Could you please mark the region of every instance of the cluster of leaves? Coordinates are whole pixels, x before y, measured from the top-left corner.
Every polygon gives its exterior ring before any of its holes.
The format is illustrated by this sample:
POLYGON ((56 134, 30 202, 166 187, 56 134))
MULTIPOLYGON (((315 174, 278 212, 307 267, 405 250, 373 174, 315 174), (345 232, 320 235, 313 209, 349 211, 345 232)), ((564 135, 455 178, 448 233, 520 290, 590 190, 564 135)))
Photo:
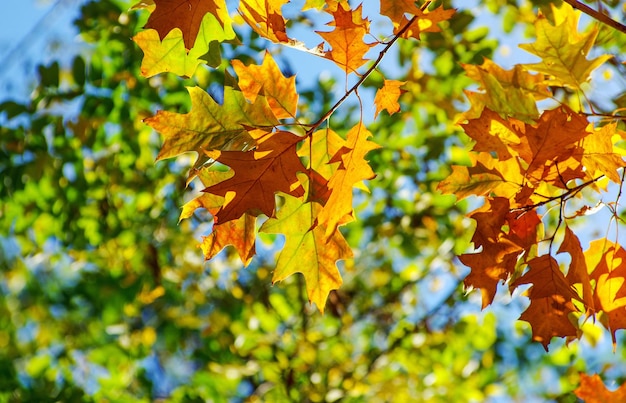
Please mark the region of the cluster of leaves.
MULTIPOLYGON (((371 135, 360 119, 342 138, 325 123, 349 95, 356 90, 374 69, 376 63, 363 75, 357 71, 367 63, 366 54, 377 45, 381 47, 378 62, 398 38, 418 38, 421 32, 439 32, 437 24, 450 18, 455 12, 441 7, 427 12, 429 1, 420 9, 412 2, 382 1, 380 12, 392 22, 388 41, 364 42, 370 35, 370 21, 362 17, 362 7, 351 8, 347 1, 307 2, 303 10, 315 8, 331 15, 330 31, 317 32, 324 41, 314 49, 309 50, 300 42, 288 37, 280 9, 287 1, 269 2, 242 1, 238 10, 246 23, 260 36, 276 43, 296 46, 332 61, 348 75, 357 74, 361 78, 342 98, 314 123, 302 122, 298 114, 298 94, 295 87, 295 77, 284 76, 270 53, 266 53, 261 65, 247 65, 236 59, 229 61, 239 80, 231 86, 225 86, 221 105, 200 88, 189 88, 193 108, 187 115, 163 111, 144 121, 163 135, 165 140, 158 159, 173 157, 187 151, 200 154, 188 179, 200 176, 206 194, 185 205, 181 218, 189 218, 198 207, 206 208, 214 218, 213 232, 203 240, 202 247, 207 259, 211 259, 228 244, 235 246, 244 264, 248 264, 255 253, 256 219, 261 213, 269 218, 257 231, 285 235, 286 243, 278 259, 272 282, 280 281, 297 272, 304 274, 309 298, 323 312, 329 292, 343 284, 335 262, 353 257, 352 252, 338 227, 353 220, 353 188, 375 175, 365 158, 368 152, 379 147, 370 139, 371 135), (279 208, 276 204, 277 193, 285 200, 279 208), (220 166, 230 167, 224 173, 220 166)), ((141 73, 148 77, 161 72, 174 72, 188 76, 211 50, 211 43, 235 39, 231 21, 223 0, 209 3, 183 1, 177 2, 155 1, 146 29, 133 38, 145 53, 141 73)), ((376 94, 376 114, 383 110, 393 113, 398 111, 401 82, 386 79, 384 85, 376 94)))
POLYGON ((547 348, 553 336, 580 338, 583 320, 598 316, 615 338, 615 331, 626 328, 626 299, 624 253, 623 247, 607 238, 593 240, 584 253, 579 239, 572 228, 575 222, 603 207, 609 209, 616 227, 622 221, 619 215, 619 199, 622 187, 625 149, 621 147, 626 133, 617 126, 622 117, 608 115, 596 122, 593 104, 586 100, 583 88, 594 70, 612 58, 606 54, 587 59, 598 33, 597 26, 581 34, 577 31, 579 16, 570 6, 552 9, 551 20, 542 15, 536 22, 536 42, 520 46, 542 60, 537 63, 516 65, 510 70, 505 70, 487 59, 481 66, 464 66, 468 76, 480 83, 480 92, 467 92, 472 107, 464 116, 463 130, 474 141, 471 166, 454 166, 452 174, 438 186, 442 191, 456 194, 460 199, 472 195, 485 197, 485 204, 469 215, 477 222, 472 242, 479 252, 461 255, 460 260, 472 269, 465 281, 465 285, 481 289, 484 307, 492 303, 499 282, 508 282, 511 291, 522 285, 532 285, 527 294, 531 303, 520 319, 531 323, 534 338, 547 348), (619 187, 616 199, 593 207, 586 204, 571 213, 571 207, 588 190, 600 201, 610 182, 619 187), (578 112, 574 111, 558 94, 569 91, 578 98, 578 112), (537 101, 553 100, 556 105, 539 112, 537 101), (569 254, 570 264, 559 263, 560 254, 569 254), (585 114, 583 103, 591 110, 585 114), (556 216, 556 223, 549 219, 556 216))
MULTIPOLYGON (((621 187, 624 150, 618 147, 625 135, 611 115, 595 125, 589 118, 595 110, 582 91, 593 71, 611 58, 610 54, 587 59, 598 34, 597 27, 581 34, 577 31, 579 15, 569 5, 549 8, 536 20, 536 42, 521 47, 542 59, 538 63, 517 65, 507 71, 488 59, 480 65, 464 64, 465 73, 480 84, 480 91, 466 91, 472 107, 461 116, 463 130, 474 142, 471 166, 457 166, 438 188, 461 199, 471 195, 486 196, 485 204, 469 215, 478 223, 472 241, 479 252, 459 257, 472 270, 464 284, 482 289, 484 307, 492 302, 499 282, 508 281, 512 290, 521 285, 533 284, 528 294, 531 304, 521 317, 532 325, 534 338, 547 348, 552 336, 579 337, 582 320, 598 315, 612 334, 626 326, 623 248, 607 239, 596 239, 585 252, 570 225, 574 218, 589 215, 594 209, 585 205, 570 216, 565 211, 567 203, 589 189, 602 193, 610 180, 621 187), (553 243, 564 232, 557 254, 570 254, 570 269, 563 269, 553 254, 553 243), (557 204, 558 220, 549 237, 544 235, 551 205, 557 204), (578 96, 578 107, 558 98, 561 91, 570 99, 578 96), (557 105, 540 112, 537 103, 548 100, 557 105), (588 115, 581 110, 586 102, 592 113, 588 115)), ((419 39, 422 32, 439 32, 439 23, 450 19, 455 11, 441 6, 429 11, 430 1, 419 8, 412 2, 381 1, 380 13, 392 23, 385 39, 370 42, 370 21, 363 18, 361 5, 353 8, 346 1, 306 2, 302 11, 315 8, 331 15, 330 31, 317 32, 324 41, 314 49, 289 36, 281 9, 286 1, 263 2, 241 1, 238 11, 244 22, 262 38, 330 59, 348 75, 360 78, 343 97, 313 123, 304 122, 298 115, 298 97, 294 77, 285 77, 269 52, 260 65, 229 61, 238 79, 225 87, 221 105, 200 88, 189 88, 193 107, 187 115, 162 111, 145 121, 165 137, 159 160, 194 150, 199 156, 188 179, 200 176, 206 193, 186 205, 180 219, 190 217, 197 208, 206 208, 214 218, 213 232, 203 240, 202 249, 209 260, 229 244, 234 245, 246 266, 255 254, 256 219, 261 213, 269 218, 257 231, 285 235, 287 241, 278 259, 272 282, 280 281, 296 272, 304 274, 309 298, 323 311, 329 292, 343 283, 335 262, 353 255, 338 227, 354 220, 353 188, 376 176, 365 158, 368 152, 378 148, 361 119, 342 138, 325 123, 349 95, 356 92, 397 39, 419 39), (368 62, 367 53, 379 47, 378 57, 365 72, 358 73, 368 62), (276 194, 283 196, 283 204, 276 205, 276 194)), ((190 76, 200 63, 219 64, 219 42, 236 40, 225 2, 157 2, 140 5, 152 9, 146 28, 134 38, 145 54, 141 73, 148 77, 165 71, 190 76)), ((376 116, 384 109, 391 114, 398 112, 403 82, 385 79, 375 98, 376 116)), ((612 211, 616 224, 619 220, 617 200, 600 204, 612 211)))

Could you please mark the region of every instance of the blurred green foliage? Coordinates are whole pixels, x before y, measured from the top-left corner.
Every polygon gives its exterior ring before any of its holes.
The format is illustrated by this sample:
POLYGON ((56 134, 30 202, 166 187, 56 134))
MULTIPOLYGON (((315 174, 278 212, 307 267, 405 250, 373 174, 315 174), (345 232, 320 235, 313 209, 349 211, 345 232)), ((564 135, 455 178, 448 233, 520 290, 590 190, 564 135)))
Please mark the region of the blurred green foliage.
MULTIPOLYGON (((142 55, 129 39, 146 21, 123 1, 101 0, 85 4, 76 25, 91 49, 64 66, 57 62, 39 67, 36 88, 27 104, 7 100, 0 105, 0 401, 15 402, 79 401, 148 402, 162 399, 173 402, 290 401, 304 402, 545 400, 576 401, 571 392, 578 382, 578 371, 606 367, 625 357, 621 347, 614 356, 588 364, 581 346, 555 346, 549 355, 531 342, 527 325, 513 322, 521 310, 516 302, 480 313, 476 300, 464 294, 461 283, 466 272, 453 257, 469 246, 469 223, 463 216, 467 206, 435 191, 436 184, 447 175, 449 163, 462 163, 467 157, 455 118, 464 103, 463 90, 472 84, 462 73, 461 63, 481 64, 483 57, 491 57, 498 44, 487 27, 474 26, 472 13, 463 9, 442 33, 425 35, 421 43, 402 41, 390 66, 404 66, 403 74, 411 79, 404 99, 405 112, 391 117, 385 114, 368 126, 383 147, 369 156, 378 177, 372 182, 372 193, 357 196, 359 220, 344 229, 358 256, 341 267, 345 285, 331 296, 324 316, 307 303, 301 277, 295 277, 273 287, 270 281, 275 249, 260 237, 259 256, 245 270, 230 249, 214 261, 204 262, 197 244, 210 228, 210 218, 201 212, 179 223, 180 207, 195 191, 184 188, 189 156, 154 164, 161 140, 141 121, 159 109, 186 111, 189 107, 185 84, 217 89, 224 80, 225 62, 216 70, 203 70, 194 79, 182 80, 167 74, 146 80, 138 74, 142 55)), ((332 76, 300 91, 303 115, 316 116, 334 101, 335 84, 332 76)), ((239 33, 244 45, 224 49, 223 58, 258 58, 265 44, 248 32, 239 33)), ((333 115, 330 125, 339 132, 357 118, 349 106, 333 115)), ((363 90, 382 85, 375 74, 363 90)), ((598 340, 583 340, 589 350, 598 340)), ((494 10, 503 2, 488 1, 494 10)), ((295 73, 299 66, 284 61, 295 73)), ((623 371, 613 377, 624 380, 623 371)))

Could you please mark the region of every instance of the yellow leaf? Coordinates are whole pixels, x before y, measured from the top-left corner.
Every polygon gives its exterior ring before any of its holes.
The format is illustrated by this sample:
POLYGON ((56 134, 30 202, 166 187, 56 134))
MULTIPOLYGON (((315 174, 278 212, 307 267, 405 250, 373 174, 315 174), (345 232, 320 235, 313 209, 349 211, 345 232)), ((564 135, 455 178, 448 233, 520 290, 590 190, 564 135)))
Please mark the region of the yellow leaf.
POLYGON ((540 16, 535 24, 537 36, 535 43, 519 45, 521 48, 541 58, 541 62, 523 65, 529 69, 540 72, 551 76, 546 82, 547 85, 566 86, 576 89, 580 89, 581 85, 589 79, 591 72, 613 56, 603 55, 591 60, 586 59, 593 45, 598 34, 598 28, 595 26, 583 35, 578 33, 578 22, 581 13, 575 10, 564 2, 559 9, 552 5, 556 25, 552 25, 545 16, 540 16))
POLYGON ((398 100, 402 93, 406 91, 399 88, 406 83, 405 82, 394 80, 385 80, 383 87, 378 90, 375 96, 374 102, 376 107, 375 119, 382 110, 386 110, 391 115, 399 111, 400 107, 398 100))
POLYGON ((341 233, 336 229, 329 238, 325 236, 326 228, 321 225, 315 225, 316 218, 323 206, 315 202, 304 202, 297 198, 285 194, 285 203, 277 213, 277 217, 268 219, 260 228, 260 232, 271 233, 283 233, 286 238, 286 243, 278 258, 277 265, 273 275, 272 283, 283 280, 293 274, 298 272, 304 275, 309 300, 315 303, 319 310, 323 312, 328 295, 331 290, 338 289, 343 282, 335 261, 347 259, 352 257, 352 251, 341 233))

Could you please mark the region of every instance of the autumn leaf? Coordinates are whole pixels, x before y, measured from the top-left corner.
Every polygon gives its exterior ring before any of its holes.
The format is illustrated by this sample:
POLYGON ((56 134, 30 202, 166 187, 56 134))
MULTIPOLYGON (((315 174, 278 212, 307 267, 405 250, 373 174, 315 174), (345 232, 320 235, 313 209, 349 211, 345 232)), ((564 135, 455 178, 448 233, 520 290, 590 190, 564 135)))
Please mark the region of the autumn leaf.
POLYGON ((179 28, 175 28, 163 34, 153 29, 148 29, 140 32, 132 38, 145 54, 141 66, 141 74, 147 78, 163 72, 169 72, 186 77, 191 77, 199 65, 208 61, 208 57, 218 58, 219 54, 217 49, 210 45, 214 42, 221 42, 235 38, 235 34, 232 28, 228 14, 223 14, 218 7, 218 12, 217 16, 211 13, 204 14, 199 26, 194 35, 194 40, 190 46, 186 45, 188 39, 179 28))
POLYGON ((326 53, 325 57, 333 61, 344 70, 346 74, 355 73, 367 60, 363 58, 373 45, 365 43, 363 39, 366 34, 369 33, 369 21, 362 18, 362 7, 360 4, 355 10, 351 10, 350 6, 346 0, 340 0, 327 10, 333 14, 333 21, 327 25, 334 26, 334 31, 326 32, 315 31, 327 41, 331 48, 331 51, 326 53))
POLYGON ((612 335, 614 346, 616 342, 616 331, 620 329, 626 329, 626 250, 610 241, 605 239, 599 239, 591 241, 589 249, 584 252, 587 266, 593 268, 589 278, 595 282, 594 297, 595 309, 603 311, 600 320, 612 335))
POLYGON ((253 103, 256 101, 257 95, 263 95, 267 100, 269 105, 277 119, 295 118, 297 108, 298 96, 295 84, 295 76, 288 78, 283 75, 270 53, 266 51, 262 66, 253 65, 245 66, 240 60, 233 60, 232 64, 239 78, 238 84, 246 99, 253 103))
POLYGON ((569 226, 566 226, 564 239, 557 253, 568 253, 571 257, 571 261, 566 278, 567 282, 571 285, 580 284, 582 289, 582 299, 587 310, 588 314, 595 312, 595 308, 594 303, 590 279, 584 254, 578 238, 570 228, 569 226))
POLYGON ((470 154, 470 156, 473 166, 469 167, 461 166, 453 166, 451 174, 445 179, 439 183, 437 189, 443 193, 451 194, 455 194, 459 200, 472 195, 482 196, 491 195, 511 199, 523 189, 524 179, 523 174, 523 170, 518 160, 512 158, 504 161, 495 159, 486 153, 470 154))
POLYGON ((270 40, 275 43, 290 42, 286 32, 286 22, 282 15, 281 8, 285 4, 290 0, 240 0, 239 7, 240 14, 252 29, 261 36, 270 40))
POLYGON ((329 128, 324 129, 316 131, 312 135, 307 137, 298 151, 298 155, 308 161, 307 177, 310 182, 309 192, 307 201, 316 201, 324 206, 330 196, 330 190, 328 187, 328 181, 336 171, 340 161, 332 163, 330 162, 332 158, 345 144, 345 140, 329 128))
POLYGON ((202 243, 200 245, 205 256, 205 260, 209 260, 216 256, 224 247, 231 245, 235 247, 242 262, 246 267, 250 262, 255 254, 256 222, 256 217, 245 213, 237 219, 218 224, 214 224, 211 234, 203 237, 202 243))
POLYGON ((219 24, 223 31, 232 30, 231 25, 231 20, 224 0, 215 0, 211 1, 197 0, 154 0, 156 7, 149 17, 145 27, 155 29, 159 34, 159 39, 164 39, 172 30, 177 28, 181 31, 186 49, 190 49, 194 46, 203 18, 207 14, 211 14, 219 24))
POLYGON ((614 145, 614 137, 617 131, 617 123, 612 123, 593 131, 583 139, 580 149, 578 147, 576 156, 581 160, 582 165, 586 167, 585 171, 588 175, 588 179, 591 180, 603 174, 615 183, 621 183, 621 178, 617 170, 625 166, 623 155, 623 151, 617 149, 614 145))
POLYGON ((460 261, 465 265, 471 268, 470 274, 465 278, 464 283, 466 287, 473 287, 481 289, 483 309, 492 302, 496 292, 498 283, 506 281, 514 269, 519 255, 522 249, 512 241, 504 238, 502 229, 509 211, 509 201, 504 198, 487 199, 485 204, 470 214, 470 218, 474 219, 477 225, 472 240, 475 249, 482 249, 479 253, 464 254, 459 257, 460 261))
POLYGON ((376 108, 375 115, 375 119, 382 110, 386 110, 391 115, 400 111, 400 105, 398 102, 399 97, 406 91, 399 88, 406 83, 405 82, 394 80, 384 80, 384 85, 376 93, 374 101, 376 108))
POLYGON ((220 151, 216 150, 206 151, 207 156, 232 168, 235 173, 233 177, 214 185, 208 187, 203 191, 226 197, 225 203, 215 215, 216 222, 221 223, 237 219, 247 212, 253 215, 264 214, 269 217, 274 216, 275 202, 275 192, 281 192, 301 197, 304 193, 295 173, 306 171, 296 153, 296 144, 303 139, 291 133, 283 131, 278 131, 270 134, 259 140, 255 149, 248 151, 220 151))
POLYGON ((598 374, 595 374, 591 376, 581 373, 580 376, 580 385, 574 392, 578 398, 582 399, 586 403, 607 403, 622 402, 626 401, 626 384, 622 384, 617 390, 613 391, 608 390, 606 386, 598 374))
POLYGON ((406 19, 405 14, 414 15, 418 15, 423 14, 419 7, 417 7, 414 0, 381 0, 380 9, 381 15, 387 16, 392 21, 394 28, 399 28, 406 19))
POLYGON ((164 138, 164 143, 158 156, 157 160, 173 157, 186 152, 194 151, 199 154, 199 158, 194 165, 195 170, 207 161, 204 150, 244 150, 253 147, 255 143, 254 139, 250 136, 246 127, 265 127, 269 132, 278 122, 264 97, 257 97, 256 102, 250 103, 246 100, 242 93, 229 87, 224 87, 224 100, 223 105, 217 104, 209 94, 197 87, 188 87, 191 100, 191 111, 186 114, 182 114, 165 111, 160 111, 154 116, 143 120, 150 126, 162 134, 164 138))
POLYGON ((409 1, 405 0, 398 2, 391 0, 383 0, 381 3, 381 10, 385 9, 385 13, 380 13, 388 16, 394 24, 394 34, 399 34, 402 29, 406 27, 401 36, 403 38, 411 38, 420 39, 420 34, 424 32, 441 32, 441 28, 439 27, 439 23, 450 19, 456 11, 452 9, 444 9, 442 5, 432 10, 425 10, 412 6, 408 6, 409 1), (413 15, 411 19, 407 18, 405 14, 413 15), (389 4, 391 3, 399 3, 397 4, 389 4), (411 25, 408 24, 413 21, 411 25))
POLYGON ((329 238, 325 236, 326 228, 315 224, 317 216, 322 208, 321 204, 314 202, 303 202, 299 199, 285 194, 285 202, 278 212, 276 218, 270 218, 260 227, 260 232, 280 234, 285 234, 286 242, 278 258, 277 265, 272 278, 273 283, 281 281, 295 273, 302 273, 305 279, 307 292, 310 301, 315 303, 319 310, 323 313, 326 301, 330 291, 339 288, 343 282, 336 264, 337 260, 344 260, 352 257, 352 251, 341 233, 336 229, 329 238))
POLYGON ((504 161, 520 154, 514 148, 523 142, 520 136, 520 129, 524 126, 523 122, 513 118, 504 119, 497 113, 486 107, 485 107, 478 118, 469 120, 466 124, 461 125, 466 134, 476 142, 472 148, 474 152, 495 153, 498 160, 504 161))
POLYGON ((559 295, 568 301, 572 299, 580 300, 580 298, 566 279, 564 275, 559 268, 558 262, 551 255, 542 255, 527 262, 530 270, 510 285, 512 289, 524 284, 534 284, 528 293, 530 299, 536 299, 550 297, 554 295, 559 295))
MULTIPOLYGON (((221 224, 214 224, 211 233, 207 236, 202 236, 203 240, 200 245, 207 261, 215 256, 225 247, 229 245, 233 245, 245 266, 249 264, 255 253, 256 224, 256 217, 246 214, 238 219, 221 224)), ((197 209, 202 208, 206 209, 210 214, 215 215, 224 203, 224 197, 208 193, 202 193, 201 195, 186 203, 183 207, 179 220, 189 218, 197 209)), ((232 171, 216 171, 205 168, 198 172, 198 176, 204 186, 207 187, 219 183, 232 177, 232 171)))
MULTIPOLYGON (((224 197, 206 193, 200 195, 184 204, 179 218, 179 222, 192 216, 197 209, 203 208, 207 210, 210 214, 214 215, 224 203, 224 197)), ((198 176, 205 187, 221 182, 233 176, 231 171, 216 171, 205 168, 198 171, 198 176)))
POLYGON ((326 227, 326 237, 331 236, 345 216, 352 214, 352 194, 354 185, 363 180, 373 179, 375 175, 365 158, 366 154, 370 151, 380 147, 367 139, 372 135, 360 122, 347 133, 346 146, 342 147, 331 159, 330 163, 340 162, 340 166, 329 180, 328 185, 331 193, 324 207, 318 217, 320 225, 326 227))
POLYGON ((574 112, 565 105, 558 108, 545 111, 539 119, 536 125, 526 125, 524 132, 526 143, 516 147, 521 157, 529 164, 526 170, 526 177, 536 181, 541 180, 544 176, 546 165, 567 160, 576 150, 578 141, 590 134, 586 131, 588 120, 581 114, 574 112))
POLYGON ((471 109, 463 114, 461 120, 478 118, 486 107, 490 110, 505 118, 513 117, 527 123, 533 123, 539 116, 536 102, 549 97, 551 94, 547 86, 544 82, 544 76, 531 74, 524 70, 521 65, 516 65, 510 70, 505 70, 489 59, 485 59, 482 65, 478 66, 474 65, 462 64, 468 77, 479 83, 481 92, 471 91, 466 90, 465 92, 471 103, 471 109))
POLYGON ((529 271, 510 285, 512 289, 524 284, 533 284, 528 293, 531 303, 519 319, 529 322, 533 330, 533 340, 542 343, 547 352, 551 337, 578 337, 578 328, 570 321, 568 314, 578 312, 572 303, 572 299, 581 300, 560 270, 557 261, 551 255, 543 255, 528 261, 529 271))
POLYGON ((549 75, 550 79, 546 80, 547 85, 566 86, 576 89, 580 89, 582 84, 588 81, 592 71, 612 57, 608 55, 603 55, 591 60, 586 59, 598 34, 598 29, 595 25, 591 30, 583 34, 578 33, 578 24, 580 13, 568 5, 562 4, 560 8, 552 5, 553 14, 556 25, 552 25, 545 16, 540 14, 535 24, 537 38, 534 43, 520 45, 521 48, 541 58, 541 62, 532 64, 524 64, 526 68, 549 75))
POLYGON ((568 337, 579 338, 578 330, 569 318, 569 314, 577 312, 571 300, 566 300, 562 295, 556 294, 545 297, 532 299, 530 305, 522 314, 519 319, 530 323, 532 330, 532 339, 537 342, 541 343, 548 352, 548 345, 553 337, 568 337))

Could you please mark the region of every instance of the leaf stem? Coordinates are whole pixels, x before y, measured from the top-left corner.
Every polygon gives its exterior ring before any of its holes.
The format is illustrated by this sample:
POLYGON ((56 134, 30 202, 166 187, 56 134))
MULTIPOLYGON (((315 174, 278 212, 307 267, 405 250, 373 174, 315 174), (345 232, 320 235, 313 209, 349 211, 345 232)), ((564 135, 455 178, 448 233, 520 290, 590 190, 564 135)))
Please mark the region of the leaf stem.
POLYGON ((621 23, 598 11, 576 0, 563 0, 567 3, 598 21, 603 23, 611 27, 624 34, 626 34, 626 26, 621 23))
MULTIPOLYGON (((311 125, 310 129, 307 131, 307 135, 310 135, 325 121, 342 105, 349 96, 357 90, 360 86, 371 74, 378 66, 390 48, 409 28, 413 23, 417 21, 418 16, 413 16, 406 25, 402 27, 390 41, 386 43, 384 49, 379 54, 377 58, 372 65, 350 89, 319 119, 311 125)), ((426 10, 433 1, 429 0, 420 7, 422 11, 426 10)))

